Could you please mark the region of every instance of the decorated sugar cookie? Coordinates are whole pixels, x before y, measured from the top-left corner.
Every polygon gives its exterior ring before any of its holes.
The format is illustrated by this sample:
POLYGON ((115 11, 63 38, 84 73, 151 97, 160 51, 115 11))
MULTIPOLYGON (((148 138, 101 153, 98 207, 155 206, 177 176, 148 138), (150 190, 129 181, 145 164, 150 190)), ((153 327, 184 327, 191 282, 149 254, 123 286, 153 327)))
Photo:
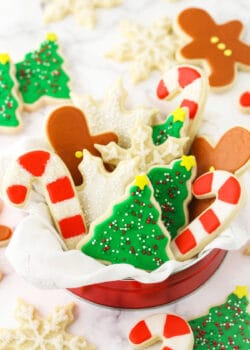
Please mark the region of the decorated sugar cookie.
POLYGON ((83 150, 86 149, 92 154, 96 156, 100 156, 100 154, 95 147, 96 144, 106 145, 111 142, 117 142, 118 140, 117 135, 112 132, 106 132, 91 134, 85 116, 81 110, 73 106, 63 106, 54 110, 49 116, 46 122, 46 132, 48 140, 54 150, 64 162, 68 168, 76 186, 82 185, 83 178, 78 168, 83 156, 83 150))
POLYGON ((116 168, 111 172, 106 170, 100 157, 94 157, 85 149, 83 152, 83 159, 79 166, 79 170, 83 177, 83 186, 78 191, 79 198, 83 211, 87 226, 93 221, 103 214, 103 213, 110 204, 121 197, 124 193, 127 186, 134 178, 138 172, 137 167, 138 159, 134 158, 130 160, 120 162, 116 168))
POLYGON ((23 102, 26 109, 32 111, 38 108, 42 105, 46 103, 65 102, 70 100, 70 92, 69 83, 70 79, 64 68, 64 60, 60 54, 59 47, 56 34, 49 33, 38 49, 25 55, 24 59, 16 64, 16 77, 19 84, 19 87, 23 102))
POLYGON ((121 147, 113 142, 109 143, 107 146, 97 145, 95 146, 101 154, 104 161, 110 164, 115 165, 119 164, 120 161, 138 157, 139 161, 138 166, 140 171, 147 171, 151 166, 170 163, 174 159, 179 158, 184 152, 188 139, 184 137, 179 138, 168 136, 165 142, 159 145, 155 145, 153 141, 153 130, 150 126, 138 121, 135 126, 131 131, 131 147, 127 149, 121 147))
POLYGON ((209 83, 212 88, 217 89, 227 88, 232 85, 236 77, 237 69, 250 69, 250 46, 241 41, 241 35, 243 31, 243 25, 239 20, 234 20, 221 24, 217 24, 209 14, 205 10, 197 8, 186 8, 177 16, 176 24, 182 35, 184 34, 187 39, 187 44, 179 50, 178 55, 181 60, 200 63, 207 69, 209 76, 209 83))
POLYGON ((106 56, 118 61, 131 61, 130 71, 130 75, 134 83, 138 83, 139 81, 147 79, 153 70, 158 70, 162 72, 168 69, 175 60, 175 54, 176 50, 179 45, 179 41, 177 36, 172 29, 172 24, 170 18, 164 17, 154 21, 150 26, 145 26, 135 23, 127 21, 122 21, 120 25, 121 33, 124 38, 123 43, 116 45, 106 53, 106 56))
POLYGON ((56 154, 43 150, 33 150, 19 156, 10 166, 6 172, 3 179, 3 189, 6 196, 10 203, 16 206, 23 206, 28 199, 30 190, 32 186, 32 182, 36 180, 40 182, 42 186, 44 195, 54 221, 57 228, 69 249, 75 248, 76 245, 86 232, 86 224, 73 182, 69 172, 62 160, 56 154))
POLYGON ((146 124, 151 124, 152 119, 158 114, 158 110, 149 108, 139 107, 132 109, 127 109, 125 106, 127 96, 127 92, 123 86, 121 80, 118 80, 108 89, 102 101, 95 101, 91 96, 85 95, 80 97, 72 94, 73 103, 83 111, 86 117, 91 133, 95 134, 112 131, 117 134, 119 146, 127 148, 131 143, 130 136, 130 132, 137 121, 142 121, 146 124))
POLYGON ((123 0, 45 0, 41 2, 43 2, 45 6, 44 16, 44 20, 48 23, 61 20, 66 16, 70 14, 74 16, 77 21, 83 26, 92 29, 94 28, 97 19, 96 12, 99 8, 111 8, 121 4, 123 0))
POLYGON ((18 86, 17 82, 15 78, 15 69, 8 54, 6 53, 0 53, 0 131, 7 132, 14 132, 18 131, 22 123, 20 114, 22 107, 21 101, 18 95, 18 86))
POLYGON ((177 109, 170 113, 170 114, 163 123, 159 124, 152 125, 152 131, 153 129, 152 135, 153 143, 156 145, 160 145, 164 143, 168 138, 169 136, 171 137, 180 138, 185 136, 186 134, 185 130, 186 128, 186 124, 188 123, 185 123, 186 117, 186 110, 178 107, 177 109))
POLYGON ((193 194, 198 198, 206 198, 215 197, 215 201, 196 218, 192 221, 183 230, 182 229, 171 243, 171 248, 177 260, 185 260, 193 257, 198 253, 210 242, 219 235, 236 214, 240 207, 242 194, 241 186, 237 178, 232 174, 228 172, 219 170, 215 170, 202 175, 195 180, 192 187, 193 194))
POLYGON ((67 305, 55 308, 48 318, 41 318, 38 313, 37 309, 32 305, 28 304, 22 300, 19 300, 15 311, 15 317, 18 323, 18 328, 10 329, 0 328, 0 350, 9 350, 18 349, 26 350, 49 349, 80 350, 94 350, 95 346, 91 344, 81 336, 74 335, 67 332, 67 329, 74 320, 73 310, 75 305, 72 302, 67 305))
POLYGON ((172 239, 175 238, 179 230, 188 223, 188 213, 187 206, 191 198, 191 190, 190 192, 191 185, 196 173, 196 164, 194 156, 182 156, 182 158, 174 161, 169 166, 156 166, 150 169, 150 170, 147 174, 154 190, 154 195, 161 208, 161 218, 172 239))
MULTIPOLYGON (((195 156, 197 164, 197 177, 211 169, 220 170, 225 170, 229 172, 236 173, 243 171, 249 163, 250 157, 250 131, 242 127, 234 127, 226 131, 215 145, 204 136, 196 136, 189 152, 195 156)), ((193 198, 190 204, 189 212, 191 220, 198 216, 203 211, 211 205, 214 200, 214 198, 199 199, 193 198)))
POLYGON ((223 304, 210 308, 208 314, 192 320, 188 322, 193 331, 194 337, 194 345, 193 349, 201 350, 214 349, 221 349, 230 350, 234 349, 245 350, 249 349, 250 339, 250 323, 249 300, 248 288, 245 286, 237 286, 232 294, 231 293, 223 304))
POLYGON ((239 102, 240 107, 243 112, 250 113, 250 91, 246 91, 244 92, 240 95, 239 102))
POLYGON ((192 350, 194 341, 193 337, 193 333, 191 328, 186 320, 179 316, 174 314, 153 314, 155 315, 148 316, 144 319, 140 320, 130 331, 128 338, 131 345, 136 349, 145 349, 154 344, 158 342, 161 342, 160 350, 192 350))
MULTIPOLYGON (((208 83, 207 78, 203 71, 197 67, 184 64, 186 65, 175 65, 164 73, 162 79, 159 81, 156 92, 159 99, 171 100, 181 93, 181 101, 177 110, 181 110, 185 109, 187 112, 185 119, 186 128, 182 130, 182 136, 188 136, 191 142, 196 134, 200 124, 203 109, 207 98, 208 90, 208 83)), ((180 112, 177 114, 180 116, 180 112)))
POLYGON ((90 226, 89 234, 77 245, 85 254, 102 261, 107 264, 113 264, 126 263, 145 270, 155 270, 168 260, 172 259, 172 254, 169 248, 169 235, 160 218, 160 209, 153 195, 153 190, 146 175, 138 175, 133 185, 129 187, 129 191, 100 218, 90 226))

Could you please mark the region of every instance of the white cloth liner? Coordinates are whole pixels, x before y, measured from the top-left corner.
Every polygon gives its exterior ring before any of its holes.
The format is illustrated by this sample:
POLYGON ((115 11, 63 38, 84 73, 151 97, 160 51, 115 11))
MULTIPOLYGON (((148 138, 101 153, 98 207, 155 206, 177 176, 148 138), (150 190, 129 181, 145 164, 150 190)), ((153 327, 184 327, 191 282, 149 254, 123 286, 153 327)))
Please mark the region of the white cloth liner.
MULTIPOLYGON (((250 237, 250 234, 244 226, 238 224, 239 220, 235 222, 218 237, 208 245, 204 249, 197 258, 189 260, 185 262, 171 261, 167 262, 155 271, 149 272, 139 269, 127 264, 120 264, 105 266, 94 259, 85 255, 80 251, 76 250, 64 251, 64 245, 52 224, 47 206, 43 201, 42 196, 32 190, 31 196, 24 210, 28 213, 17 226, 13 236, 6 250, 6 255, 16 272, 26 280, 39 288, 74 288, 86 285, 109 281, 120 280, 130 278, 143 283, 151 283, 163 281, 171 274, 191 266, 209 252, 215 248, 219 248, 227 250, 232 250, 241 248, 247 241, 250 237)), ((2 173, 13 154, 0 159, 0 167, 2 173)), ((20 153, 28 149, 33 142, 29 140, 20 147, 15 147, 20 153)), ((40 143, 36 140, 36 146, 38 149, 40 143)), ((42 148, 44 148, 44 142, 42 142, 42 148)))

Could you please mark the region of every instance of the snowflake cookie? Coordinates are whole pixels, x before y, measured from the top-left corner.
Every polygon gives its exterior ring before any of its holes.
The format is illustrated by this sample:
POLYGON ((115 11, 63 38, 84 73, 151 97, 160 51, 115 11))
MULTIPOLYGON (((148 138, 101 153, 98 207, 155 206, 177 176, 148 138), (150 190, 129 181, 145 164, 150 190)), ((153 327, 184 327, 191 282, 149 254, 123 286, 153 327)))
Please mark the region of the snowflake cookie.
POLYGON ((45 0, 41 2, 43 2, 45 6, 44 19, 47 23, 56 21, 60 20, 66 16, 72 14, 80 24, 91 29, 95 26, 96 22, 96 10, 100 8, 110 8, 121 4, 122 0, 45 0))
POLYGON ((169 18, 165 17, 156 21, 155 21, 148 27, 127 21, 123 21, 120 26, 124 41, 120 44, 116 45, 106 53, 106 56, 112 58, 117 61, 131 61, 130 74, 134 83, 138 83, 139 81, 147 79, 151 71, 158 70, 162 72, 166 71, 175 60, 175 54, 176 50, 179 45, 178 37, 173 33, 172 24, 169 18))
POLYGON ((126 109, 125 104, 127 96, 127 92, 123 86, 121 80, 117 80, 107 91, 102 101, 96 101, 89 95, 79 96, 72 94, 73 103, 83 111, 88 122, 89 127, 92 133, 94 134, 112 131, 118 135, 118 144, 122 147, 129 147, 130 143, 130 132, 137 120, 141 120, 146 124, 150 124, 152 120, 158 113, 157 109, 139 107, 132 109, 126 109))
POLYGON ((66 332, 67 327, 74 321, 73 310, 74 306, 73 302, 65 306, 55 308, 52 314, 46 319, 40 318, 35 307, 26 303, 19 299, 15 312, 15 317, 19 324, 19 327, 15 329, 6 329, 0 328, 0 350, 36 350, 40 349, 47 350, 55 349, 60 350, 94 350, 95 348, 92 344, 88 343, 83 337, 70 334, 71 333, 66 332))

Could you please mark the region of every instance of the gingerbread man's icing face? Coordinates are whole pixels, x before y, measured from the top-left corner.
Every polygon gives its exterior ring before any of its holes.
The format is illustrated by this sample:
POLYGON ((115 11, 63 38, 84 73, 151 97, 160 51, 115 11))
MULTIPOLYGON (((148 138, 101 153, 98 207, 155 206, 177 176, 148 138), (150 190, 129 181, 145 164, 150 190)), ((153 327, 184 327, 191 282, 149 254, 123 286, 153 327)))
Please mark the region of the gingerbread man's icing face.
POLYGON ((188 8, 179 14, 177 20, 177 24, 180 29, 192 39, 188 44, 180 49, 179 55, 186 60, 191 60, 202 61, 202 63, 206 63, 210 73, 209 80, 210 86, 214 88, 222 88, 231 85, 235 79, 236 69, 236 65, 238 65, 242 68, 250 66, 250 47, 239 40, 243 27, 242 22, 235 20, 219 25, 215 23, 215 22, 206 11, 196 8, 188 8))
POLYGON ((47 135, 49 142, 55 151, 57 153, 67 166, 76 185, 82 185, 82 176, 78 168, 79 165, 82 160, 82 153, 85 148, 92 154, 96 156, 100 156, 100 154, 93 145, 98 144, 105 145, 112 141, 117 143, 118 139, 117 134, 110 132, 99 134, 91 135, 83 112, 78 108, 71 106, 64 106, 59 108, 58 108, 52 112, 47 121, 46 128, 47 135))

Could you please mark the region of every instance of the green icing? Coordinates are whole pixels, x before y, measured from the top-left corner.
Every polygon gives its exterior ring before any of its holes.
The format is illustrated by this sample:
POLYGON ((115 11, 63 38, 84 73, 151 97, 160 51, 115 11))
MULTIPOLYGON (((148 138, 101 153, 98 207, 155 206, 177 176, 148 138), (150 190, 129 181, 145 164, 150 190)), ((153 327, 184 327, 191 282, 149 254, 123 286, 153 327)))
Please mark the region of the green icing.
POLYGON ((232 292, 229 296, 224 304, 211 308, 208 314, 206 315, 190 321, 189 322, 194 334, 194 349, 203 350, 201 349, 208 350, 206 349, 215 350, 250 350, 250 315, 247 311, 247 307, 249 306, 249 301, 246 296, 240 298, 232 292))
POLYGON ((162 213, 161 218, 172 239, 176 237, 179 229, 187 223, 187 206, 189 198, 190 184, 194 175, 194 167, 187 171, 186 167, 181 165, 182 159, 173 162, 171 167, 156 166, 151 169, 147 175, 150 180, 154 190, 154 196, 161 208, 162 213))
POLYGON ((34 103, 44 96, 55 98, 68 99, 70 98, 70 91, 68 85, 70 79, 62 68, 64 61, 58 53, 58 43, 54 41, 45 40, 41 45, 39 49, 26 54, 24 60, 16 64, 16 76, 20 86, 20 90, 23 100, 26 104, 30 104, 34 103))
POLYGON ((10 61, 4 64, 0 64, 0 127, 18 127, 20 123, 16 115, 16 111, 19 106, 17 99, 13 96, 12 91, 15 84, 12 78, 11 73, 11 66, 10 61))
POLYGON ((168 138, 170 136, 177 138, 181 138, 181 131, 184 124, 184 122, 178 120, 174 122, 174 115, 172 114, 168 116, 168 117, 164 123, 152 126, 152 131, 153 129, 152 135, 153 143, 156 145, 160 145, 164 143, 168 138))
POLYGON ((166 247, 169 242, 168 237, 163 233, 162 229, 158 224, 160 215, 159 211, 150 200, 154 200, 152 196, 152 190, 149 186, 145 186, 143 190, 136 186, 131 186, 127 199, 113 206, 112 214, 102 222, 94 227, 94 233, 90 240, 82 246, 82 251, 88 255, 101 260, 113 263, 126 263, 145 270, 153 270, 157 268, 169 259, 166 251, 166 247))

